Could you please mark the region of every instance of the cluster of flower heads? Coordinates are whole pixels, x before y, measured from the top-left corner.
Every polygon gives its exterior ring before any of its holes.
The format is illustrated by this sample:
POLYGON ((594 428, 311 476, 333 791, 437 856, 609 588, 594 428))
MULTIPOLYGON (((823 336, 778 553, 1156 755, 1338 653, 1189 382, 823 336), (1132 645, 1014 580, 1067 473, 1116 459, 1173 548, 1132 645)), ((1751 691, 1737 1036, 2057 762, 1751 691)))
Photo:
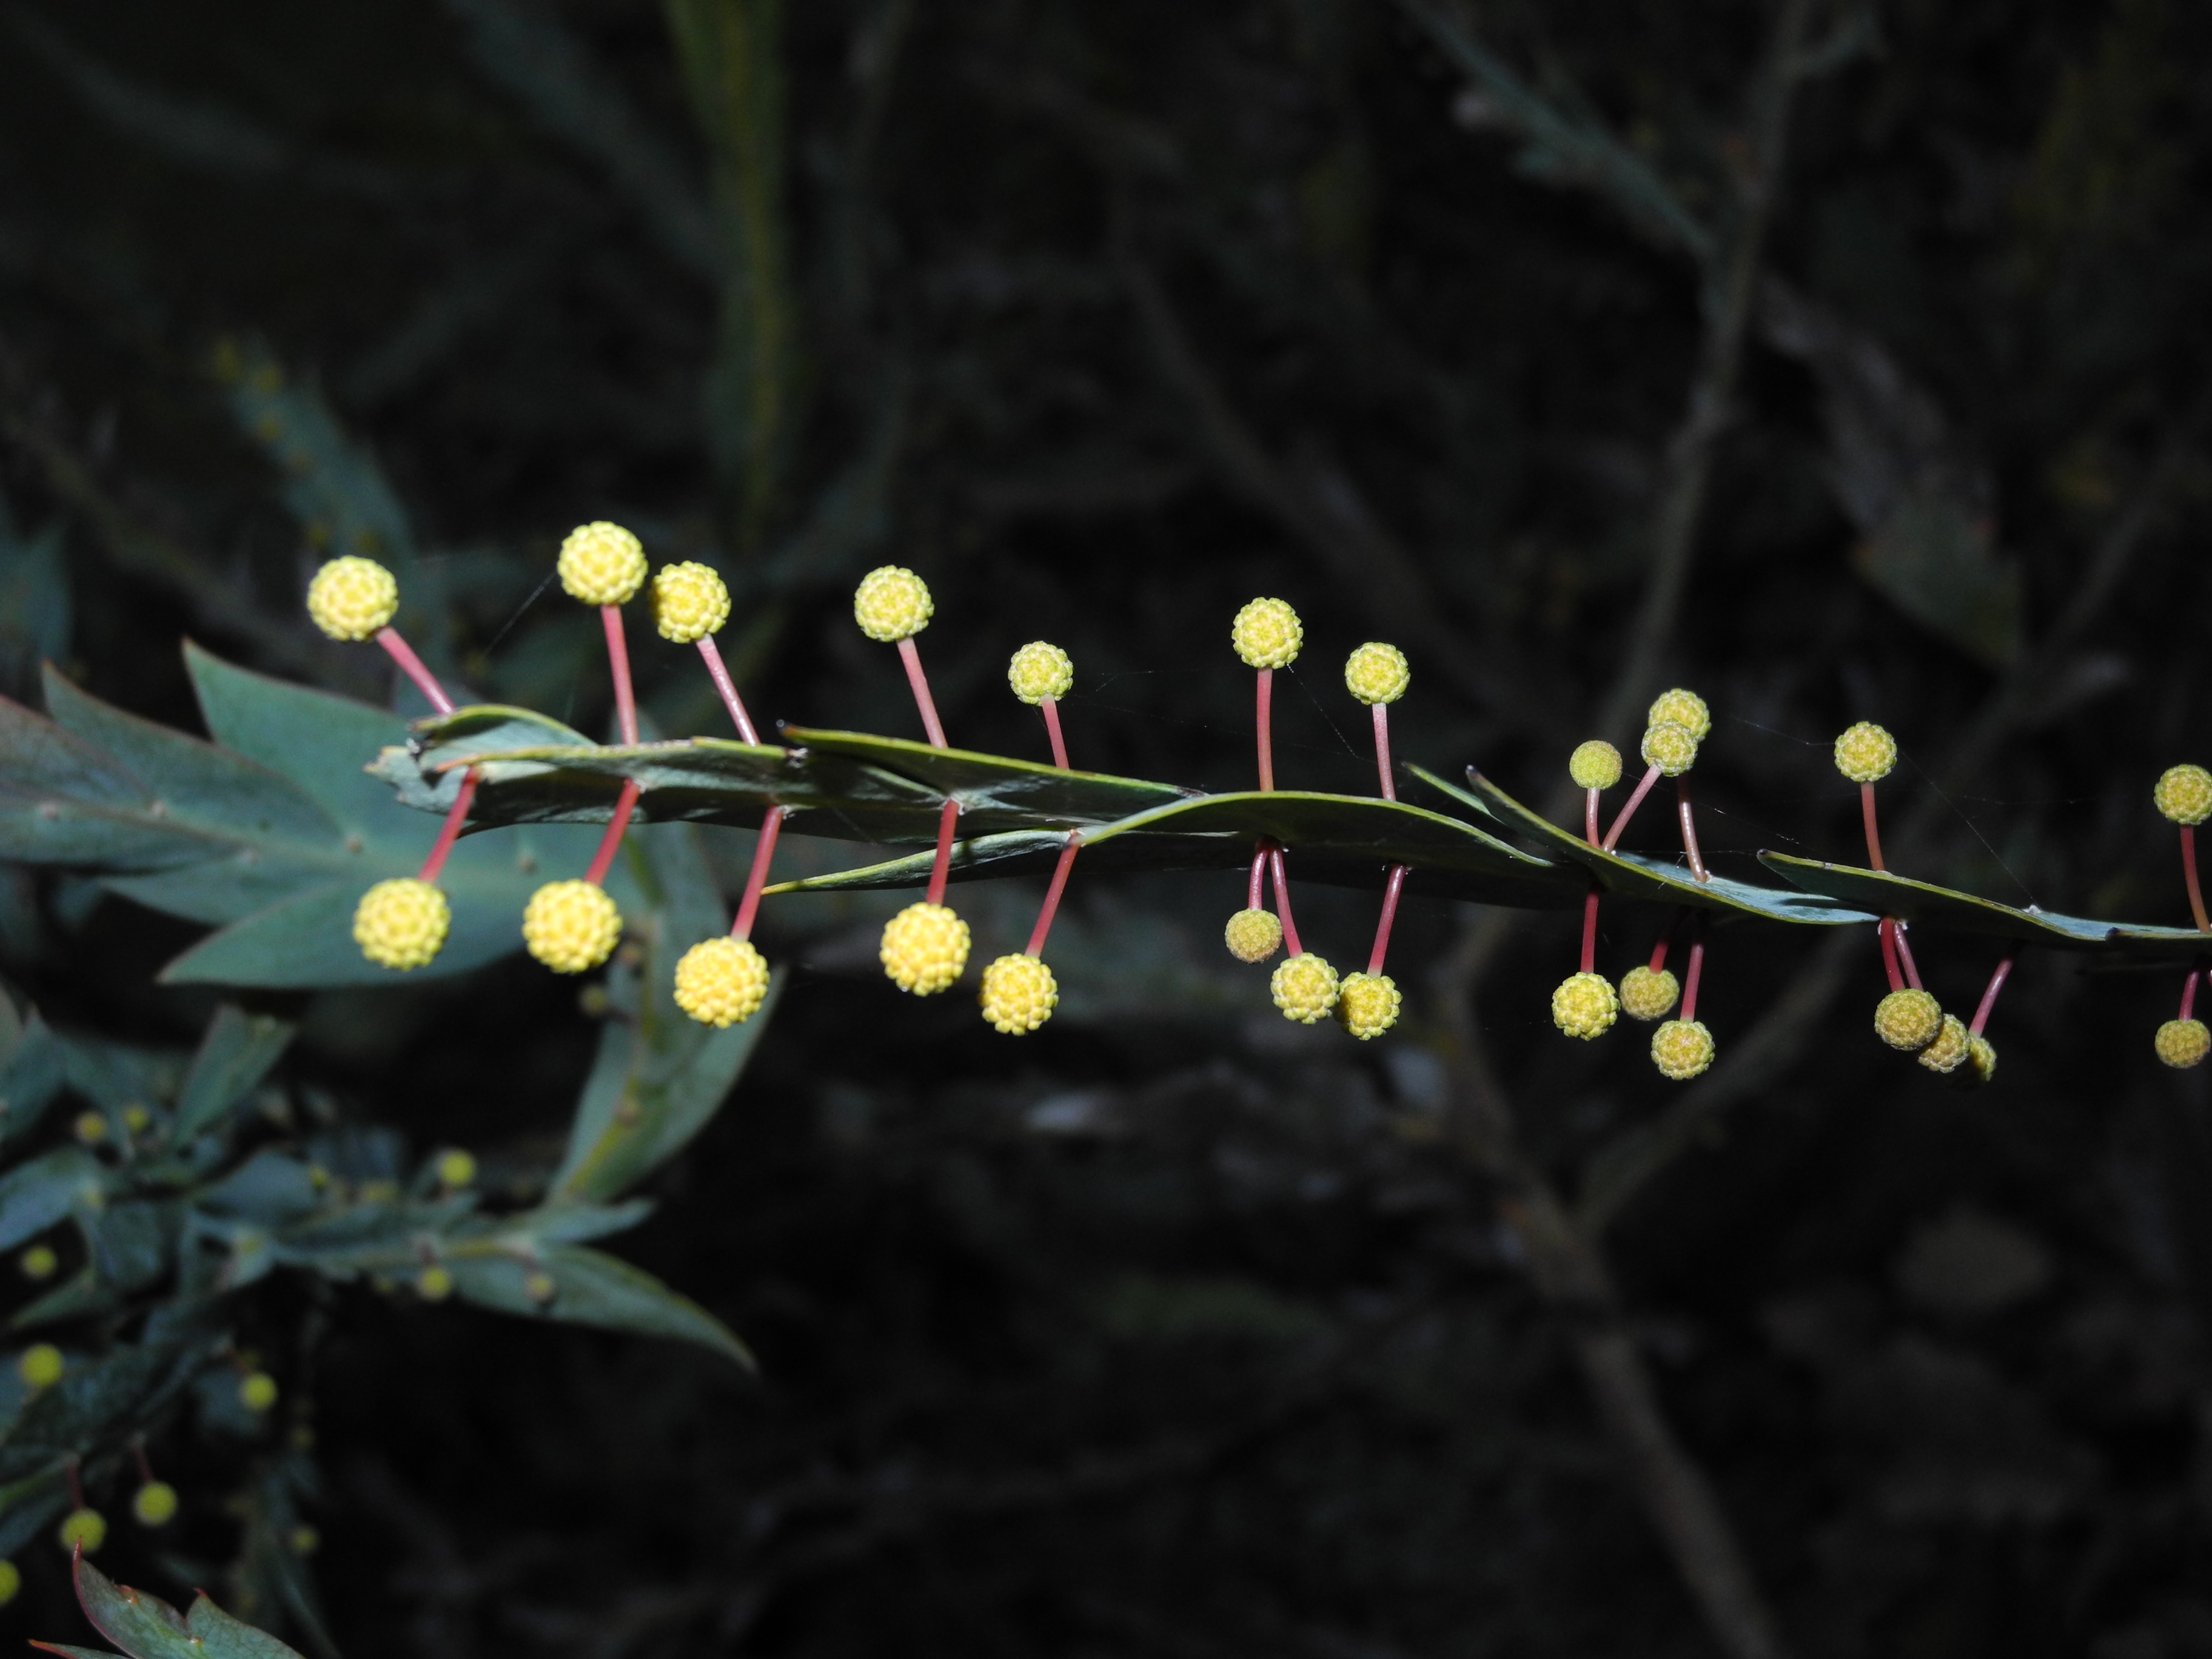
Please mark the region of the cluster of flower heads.
MULTIPOLYGON (((1403 997, 1383 966, 1407 867, 1391 866, 1367 969, 1346 975, 1302 946, 1291 911, 1285 848, 1264 837, 1255 846, 1245 906, 1227 921, 1224 942, 1237 960, 1256 965, 1286 952, 1271 975, 1272 1000, 1288 1019, 1308 1025, 1329 1018, 1364 1041, 1395 1025, 1403 997)), ((1622 1014, 1655 1027, 1650 1053, 1662 1076, 1687 1081, 1713 1065, 1717 1043, 1695 1012, 1705 951, 1703 911, 1680 911, 1649 958, 1613 982, 1595 970, 1600 890, 1594 882, 1585 902, 1581 966, 1553 991, 1552 1017, 1562 1033, 1588 1041, 1605 1034, 1622 1014), (1681 980, 1666 966, 1670 950, 1687 938, 1687 964, 1681 980)), ((1653 701, 1638 750, 1646 769, 1607 831, 1599 833, 1600 796, 1624 777, 1622 755, 1602 739, 1581 743, 1569 758, 1570 778, 1585 794, 1584 834, 1590 846, 1610 854, 1641 804, 1663 778, 1674 781, 1683 854, 1696 880, 1710 880, 1697 838, 1687 779, 1713 722, 1704 698, 1677 687, 1653 701)), ((1890 988, 1875 1010, 1876 1036, 1930 1070, 1978 1085, 1994 1077, 1997 1054, 1983 1032, 2017 951, 2000 962, 1971 1021, 1946 1012, 1922 983, 1901 918, 1882 917, 1877 932, 1890 988)), ((555 971, 576 975, 605 963, 621 939, 622 916, 603 884, 637 804, 638 785, 625 781, 597 854, 583 878, 548 882, 528 901, 521 929, 529 953, 555 971)), ((770 969, 749 938, 786 808, 769 806, 763 821, 753 866, 730 933, 692 945, 674 969, 674 1000, 690 1018, 720 1029, 750 1018, 767 999, 770 969)), ((434 961, 450 929, 450 907, 436 880, 468 814, 477 779, 471 769, 419 875, 378 882, 362 898, 354 934, 369 960, 402 972, 434 961)), ((926 895, 886 923, 878 953, 886 975, 905 992, 935 995, 959 981, 973 945, 969 926, 943 902, 961 803, 945 800, 926 895)), ((649 565, 635 536, 603 521, 580 526, 563 541, 556 568, 566 592, 602 611, 623 741, 635 744, 638 729, 620 609, 646 587, 649 565)), ((311 617, 333 639, 379 642, 441 713, 452 701, 391 625, 399 599, 392 573, 368 559, 349 556, 325 564, 307 594, 311 617)), ((979 1000, 986 1022, 1008 1035, 1038 1030, 1059 1005, 1058 983, 1042 954, 1082 838, 1071 828, 1026 950, 998 957, 984 969, 979 1000)), ((696 647, 742 738, 760 741, 714 644, 731 612, 729 591, 710 567, 689 562, 665 565, 652 579, 653 620, 664 639, 696 647)), ((854 619, 867 638, 897 647, 928 742, 947 746, 915 640, 935 614, 927 583, 902 566, 872 570, 854 592, 854 619)), ((1304 625, 1287 601, 1262 596, 1239 609, 1231 627, 1233 649, 1255 672, 1258 788, 1273 790, 1272 677, 1294 663, 1304 645, 1304 625)), ((1409 688, 1410 665, 1395 646, 1370 641, 1351 653, 1343 671, 1348 692, 1370 710, 1380 793, 1395 801, 1387 711, 1409 688)), ((1057 706, 1074 684, 1066 652, 1040 640, 1015 651, 1007 668, 1012 694, 1041 710, 1056 766, 1070 765, 1057 706)), ((2180 830, 2185 879, 2197 927, 2212 939, 2196 870, 2194 827, 2212 815, 2212 772, 2182 764, 2158 780, 2154 804, 2180 830)), ((1883 871, 1874 787, 1895 768, 1899 745, 1882 726, 1862 720, 1834 740, 1837 769, 1860 787, 1869 867, 1883 871)), ((2193 1067, 2212 1053, 2212 1032, 2192 1014, 2203 962, 2185 979, 2179 1017, 2160 1027, 2154 1046, 2166 1065, 2193 1067)))

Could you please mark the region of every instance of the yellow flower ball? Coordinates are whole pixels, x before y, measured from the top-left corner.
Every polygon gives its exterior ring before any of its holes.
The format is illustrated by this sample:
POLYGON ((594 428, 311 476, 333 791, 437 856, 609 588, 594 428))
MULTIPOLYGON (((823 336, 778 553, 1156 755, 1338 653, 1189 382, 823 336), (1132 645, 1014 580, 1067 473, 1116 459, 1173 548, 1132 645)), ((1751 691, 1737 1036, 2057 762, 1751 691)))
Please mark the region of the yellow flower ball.
POLYGON ((43 1280, 52 1276, 59 1265, 58 1253, 49 1245, 40 1243, 30 1246, 21 1254, 18 1260, 19 1269, 26 1278, 36 1281, 43 1280))
POLYGON ((922 902, 908 906, 886 923, 878 954, 888 975, 903 990, 917 995, 934 994, 951 987, 963 969, 972 941, 968 924, 946 906, 922 902))
POLYGON ((883 642, 894 642, 914 635, 927 627, 933 613, 933 603, 927 583, 913 571, 889 564, 869 572, 860 583, 854 597, 854 618, 866 637, 883 642))
POLYGON ((441 1301, 450 1297, 454 1288, 453 1273, 444 1266, 434 1263, 424 1267, 416 1276, 413 1285, 416 1294, 425 1300, 434 1302, 441 1301))
POLYGON ((557 1295, 558 1286, 554 1276, 540 1268, 527 1274, 524 1283, 526 1293, 532 1302, 542 1305, 551 1303, 557 1295))
POLYGON ((447 895, 434 884, 412 878, 395 878, 379 882, 368 890, 357 905, 353 927, 354 936, 368 960, 386 969, 404 972, 429 964, 439 954, 450 930, 451 909, 447 895))
POLYGON ((1690 770, 1696 759, 1699 745, 1698 738, 1686 727, 1674 722, 1660 722, 1649 726, 1642 739, 1640 752, 1646 764, 1657 767, 1664 777, 1679 777, 1690 770))
POLYGON ((1568 977, 1556 988, 1552 999, 1552 1013, 1556 1027, 1566 1035, 1585 1040, 1594 1039, 1611 1028, 1619 1015, 1620 1001, 1612 984, 1599 974, 1578 972, 1568 977))
POLYGON ((1389 975, 1355 972, 1343 977, 1334 1012, 1337 1022, 1352 1036, 1365 1042, 1392 1029, 1398 1018, 1403 995, 1389 975))
POLYGON ((763 955, 752 944, 726 936, 703 941, 690 947, 678 962, 674 975, 674 999, 680 1009, 694 1020, 721 1029, 748 1020, 763 1005, 769 985, 769 969, 763 955))
POLYGON ((293 1528, 287 1535, 286 1543, 295 1553, 304 1556, 314 1553, 319 1547, 320 1538, 318 1529, 312 1525, 302 1523, 293 1528))
POLYGON ((1287 958, 1275 969, 1271 977, 1271 995, 1275 1005, 1289 1020, 1310 1025, 1328 1016, 1338 1001, 1340 989, 1337 973, 1326 960, 1310 953, 1303 953, 1287 958))
POLYGON ((1893 736, 1882 726, 1863 720, 1853 725, 1838 736, 1833 745, 1833 762, 1841 774, 1850 781, 1864 784, 1880 781, 1892 772, 1898 757, 1898 747, 1893 736))
POLYGON ((131 1135, 143 1137, 151 1127, 154 1121, 150 1113, 143 1105, 134 1103, 125 1108, 122 1115, 125 1130, 131 1135))
POLYGON ((472 1184, 477 1174, 477 1163, 471 1152, 461 1149, 451 1149, 441 1154, 437 1161, 436 1172, 440 1185, 450 1190, 462 1189, 472 1184))
POLYGON ((138 1488, 132 1499, 132 1513, 142 1525, 156 1528, 165 1525, 175 1516, 180 1504, 175 1487, 166 1482, 152 1480, 138 1488))
POLYGON ((2166 1066, 2178 1069, 2189 1069, 2203 1062, 2212 1048, 2212 1033, 2203 1022, 2193 1018, 2187 1020, 2168 1020, 2160 1027, 2154 1042, 2158 1058, 2166 1066))
POLYGON ((1933 1072, 1947 1074, 1955 1071, 1971 1058, 1972 1037, 1965 1024, 1955 1016, 1946 1013, 1942 1018, 1938 1035, 1918 1055, 1919 1063, 1933 1072))
POLYGON ((89 1507, 80 1507, 69 1514, 57 1529, 58 1541, 64 1553, 73 1554, 81 1548, 86 1556, 94 1554, 106 1541, 107 1528, 104 1516, 89 1507))
POLYGON ((1711 1066, 1716 1054, 1716 1044, 1705 1022, 1669 1019, 1655 1029, 1650 1050, 1655 1066, 1670 1080, 1686 1081, 1701 1074, 1711 1066))
POLYGON ((1644 1023, 1661 1019, 1673 1011, 1680 994, 1680 985, 1673 971, 1662 969, 1656 972, 1641 964, 1629 970, 1623 977, 1619 990, 1620 1006, 1631 1018, 1644 1023))
POLYGON ((357 641, 368 640, 390 623, 398 609, 398 592, 395 577, 385 567, 368 558, 351 556, 333 559, 322 566, 310 583, 306 603, 312 620, 324 633, 336 641, 357 641))
POLYGON ((521 929, 530 955, 555 971, 571 974, 585 972, 605 961, 614 950, 622 932, 622 918, 615 902, 600 888, 580 878, 548 883, 535 892, 526 906, 521 929))
POLYGON ((100 1144, 106 1139, 109 1127, 106 1120, 99 1111, 88 1109, 77 1115, 73 1125, 73 1132, 79 1141, 88 1146, 100 1144))
POLYGON ((1936 998, 1924 991, 1907 989, 1890 992, 1879 1002, 1874 1023, 1876 1033, 1887 1045, 1901 1051, 1916 1052, 1932 1043, 1942 1031, 1944 1015, 1936 998))
POLYGON ((1279 920, 1272 913, 1263 909, 1248 908, 1236 912, 1229 920, 1224 929, 1224 941, 1231 954, 1246 963, 1259 963, 1273 956, 1282 944, 1283 935, 1279 920))
POLYGON ((40 1391, 51 1387, 60 1380, 66 1370, 66 1362, 60 1350, 52 1344, 41 1342, 27 1348, 18 1359, 17 1369, 21 1380, 32 1391, 40 1391))
POLYGON ((1064 697, 1073 686, 1073 664, 1068 653, 1058 647, 1040 640, 1024 646, 1012 654, 1008 669, 1008 682, 1015 696, 1024 702, 1032 705, 1064 697))
POLYGON ((13 1601, 20 1591, 21 1583, 21 1573, 11 1560, 0 1559, 0 1605, 4 1605, 13 1601))
POLYGON ((1232 644, 1243 660, 1257 670, 1285 668, 1297 658, 1303 642, 1303 627, 1296 611, 1285 600, 1261 597, 1249 602, 1238 611, 1232 624, 1232 644))
POLYGON ((2160 775, 2154 790, 2154 802, 2160 813, 2175 823, 2193 825, 2204 822, 2212 813, 2212 775, 2204 768, 2190 763, 2172 767, 2160 775))
POLYGON ((1048 964, 1024 954, 1009 954, 996 959, 985 969, 979 1000, 985 1020, 1003 1034, 1018 1035, 1034 1031, 1049 1018, 1059 1000, 1055 979, 1048 964))
POLYGON ((564 539, 556 566, 564 590, 578 601, 595 606, 621 605, 633 598, 647 580, 648 562, 638 538, 625 528, 610 522, 596 521, 576 527, 564 539))
POLYGON ((1569 767, 1571 779, 1578 788, 1607 790, 1620 781, 1624 769, 1620 752, 1608 742, 1593 739, 1580 744, 1571 755, 1569 767))
POLYGON ((1993 1080, 1998 1059, 1995 1048, 1986 1038, 1970 1033, 1967 1063, 1951 1074, 1954 1082, 1968 1089, 1985 1085, 1993 1080))
POLYGON ((1400 699, 1409 686, 1410 672, 1407 657, 1395 645, 1372 641, 1356 648, 1346 660, 1345 673, 1346 687, 1357 701, 1367 705, 1389 704, 1400 699))
POLYGON ((662 636, 678 644, 690 644, 719 632, 727 621, 732 606, 728 589, 720 577, 712 568, 694 561, 663 566, 653 578, 653 606, 656 628, 662 636))
POLYGON ((1696 740, 1702 742, 1710 733, 1711 724, 1711 713, 1704 699, 1688 690, 1678 688, 1662 693, 1650 706, 1647 716, 1647 725, 1670 723, 1684 726, 1696 740))
POLYGON ((257 1414, 264 1413, 273 1408, 279 1396, 279 1389, 275 1378, 264 1371, 255 1370, 242 1378, 238 1387, 237 1396, 240 1404, 247 1410, 257 1414))

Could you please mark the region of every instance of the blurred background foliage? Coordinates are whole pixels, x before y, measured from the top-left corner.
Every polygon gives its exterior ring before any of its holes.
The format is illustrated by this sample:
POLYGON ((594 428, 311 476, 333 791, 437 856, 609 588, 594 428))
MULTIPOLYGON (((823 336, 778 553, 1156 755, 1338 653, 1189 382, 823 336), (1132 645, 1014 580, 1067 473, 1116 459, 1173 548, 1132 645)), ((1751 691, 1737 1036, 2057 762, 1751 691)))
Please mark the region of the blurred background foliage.
MULTIPOLYGON (((1214 788, 1248 775, 1248 694, 1224 624, 1255 592, 1299 605, 1310 647, 1277 716, 1285 782, 1364 787, 1334 665, 1369 636, 1413 655, 1400 752, 1543 799, 1581 737, 1628 742, 1652 690, 1694 684, 1719 716, 1698 774, 1716 866, 1747 875, 1756 848, 1853 858, 1855 803, 1826 747, 1852 718, 1887 722, 1908 756, 1887 793, 1893 866, 2013 902, 2167 922, 2185 916, 2150 781, 2203 750, 2207 362, 2212 16, 2174 2, 1224 0, 1206 7, 1038 0, 380 0, 347 8, 13 0, 0 30, 0 676, 35 705, 42 659, 110 703, 197 730, 180 635, 263 672, 419 711, 374 653, 321 641, 298 596, 330 550, 369 550, 400 574, 415 643, 470 690, 598 730, 610 715, 590 616, 546 589, 559 535, 603 515, 730 580, 732 665, 761 714, 910 735, 904 685, 848 621, 852 580, 895 558, 936 588, 926 650, 956 743, 1041 756, 1042 735, 1000 679, 1008 651, 1041 635, 1072 651, 1076 763, 1214 788)), ((1996 1085, 1960 1097, 1880 1050, 1864 1028, 1880 981, 1872 939, 1718 935, 1705 993, 1723 1064, 1674 1091, 1627 1037, 1570 1049, 1544 1018, 1574 924, 1410 905, 1393 963, 1413 995, 1402 1032, 1368 1048, 1285 1025, 1215 943, 1233 878, 1083 879, 1052 953, 1069 1000, 1045 1032, 1009 1044, 955 997, 910 1003, 873 969, 874 898, 778 899, 763 922, 788 989, 732 1103, 648 1188, 659 1207, 622 1249, 745 1337, 757 1381, 707 1353, 345 1291, 318 1303, 314 1483, 215 1442, 165 1445, 187 1506, 167 1565, 118 1534, 110 1567, 169 1594, 180 1562, 244 1562, 307 1513, 328 1623, 348 1651, 1229 1654, 2085 1654, 2114 1659, 2212 1653, 2212 1127, 2200 1078, 2164 1075, 2148 1047, 2173 985, 2031 956, 1996 1015, 1996 1085)), ((542 1182, 611 1000, 508 958, 458 980, 269 999, 299 1033, 273 1076, 419 1153, 453 1143, 542 1182)), ((0 927, 14 1006, 79 1037, 188 1052, 216 993, 155 981, 197 930, 66 875, 10 871, 0 927)), ((722 731, 689 654, 645 645, 641 691, 663 731, 722 731)), ((1361 948, 1371 902, 1316 891, 1305 928, 1339 960, 1361 948)), ((1025 929, 1036 883, 964 890, 987 948, 1025 929)), ((1972 1000, 1994 952, 1955 941, 1922 954, 1947 1004, 1972 1000)), ((62 1560, 38 1544, 19 1619, 64 1635, 62 1560)), ((733 889, 750 838, 704 831, 708 866, 733 889)), ((1615 974, 1650 946, 1622 926, 1603 945, 1615 974)))

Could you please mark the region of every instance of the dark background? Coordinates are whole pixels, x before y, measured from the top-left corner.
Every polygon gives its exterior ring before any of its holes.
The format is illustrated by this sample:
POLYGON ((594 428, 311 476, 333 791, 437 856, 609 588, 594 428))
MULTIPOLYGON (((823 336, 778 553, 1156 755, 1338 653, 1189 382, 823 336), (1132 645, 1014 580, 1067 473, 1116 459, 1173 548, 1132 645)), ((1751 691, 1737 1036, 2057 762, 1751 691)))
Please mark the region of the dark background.
MULTIPOLYGON (((417 642, 476 691, 591 725, 608 716, 592 619, 543 583, 567 527, 603 515, 731 578, 730 654, 758 713, 915 736, 896 661, 850 624, 854 580, 890 560, 923 572, 939 607, 921 644, 956 744, 1041 757, 1043 737, 1000 678, 1010 650, 1040 635, 1073 653, 1075 763, 1213 788, 1249 775, 1249 694, 1226 623, 1255 592, 1297 604, 1309 644, 1278 703, 1284 781, 1358 790, 1372 776, 1335 665, 1367 637, 1412 655, 1398 750, 1448 775, 1470 761, 1553 809, 1574 741, 1632 742, 1654 690, 1694 685, 1717 716, 1696 776, 1716 866, 1751 876, 1758 848, 1857 859, 1856 804, 1826 746, 1855 718, 1889 724, 1907 757, 1883 791, 1894 866, 2011 902, 2167 923, 2186 920, 2155 775, 2206 754, 2209 13, 2162 0, 1432 5, 1367 0, 376 0, 349 6, 29 0, 0 8, 0 672, 28 699, 44 653, 105 698, 190 726, 180 635, 268 672, 385 698, 381 657, 319 641, 298 597, 329 550, 369 550, 400 568, 417 642), (256 423, 256 387, 329 414, 328 428, 256 423)), ((1238 879, 1084 878, 1051 952, 1068 1001, 1040 1035, 999 1039, 962 994, 913 1002, 873 971, 880 904, 772 900, 763 932, 793 983, 754 1067, 623 1249, 729 1320, 762 1357, 755 1381, 694 1352, 357 1297, 340 1301, 319 1397, 323 1594, 349 1653, 1310 1656, 1757 1654, 1771 1620, 1797 1653, 2144 1658, 2212 1653, 2212 1165, 2203 1093, 2152 1057, 2175 983, 2031 955, 1995 1014, 1996 1084, 1963 1094, 1875 1042, 1873 939, 1721 929, 1703 1003, 1723 1063, 1686 1089, 1654 1074, 1635 1030, 1569 1045, 1545 1018, 1574 922, 1409 903, 1393 959, 1407 1018, 1376 1044, 1286 1026, 1217 942, 1238 879)), ((360 1112, 520 1172, 550 1161, 593 1033, 574 990, 519 960, 454 983, 318 1000, 290 1068, 360 1112)), ((13 983, 65 1025, 189 1043, 208 1004, 150 982, 187 929, 65 882, 21 877, 5 923, 13 983)), ((696 663, 636 645, 648 710, 666 732, 723 729, 696 663)), ((985 956, 1019 946, 1037 883, 960 891, 985 956)), ((1364 952, 1371 897, 1311 891, 1301 921, 1340 966, 1364 952)), ((1997 948, 1924 934, 1930 988, 1965 1012, 1997 948)), ((201 1550, 221 1553, 222 1468, 173 1449, 201 1550)), ((9 1626, 75 1640, 43 1550, 9 1626)), ((1613 911, 1601 955, 1615 975, 1649 951, 1656 915, 1613 911)), ((112 1569, 177 1595, 125 1538, 112 1569)))

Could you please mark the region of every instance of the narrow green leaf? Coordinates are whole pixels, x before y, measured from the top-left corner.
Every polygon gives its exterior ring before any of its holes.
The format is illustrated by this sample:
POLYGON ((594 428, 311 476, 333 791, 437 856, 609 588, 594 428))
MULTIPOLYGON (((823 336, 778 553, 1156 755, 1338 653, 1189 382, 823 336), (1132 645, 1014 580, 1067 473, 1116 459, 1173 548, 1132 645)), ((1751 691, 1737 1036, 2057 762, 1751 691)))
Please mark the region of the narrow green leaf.
POLYGON ((490 1241, 471 1241, 444 1254, 459 1293, 466 1300, 507 1313, 687 1341, 704 1346, 752 1370, 753 1358, 740 1340, 711 1314, 640 1269, 599 1251, 574 1244, 549 1244, 528 1256, 490 1241), (543 1303, 531 1296, 531 1277, 543 1272, 552 1279, 555 1294, 543 1303))
POLYGON ((135 1659, 204 1659, 181 1616, 173 1607, 152 1595, 114 1583, 81 1554, 75 1564, 75 1585, 81 1606, 94 1628, 135 1659))
POLYGON ((202 1644, 200 1659, 302 1659, 296 1650, 274 1637, 226 1613, 203 1592, 198 1595, 185 1620, 188 1633, 202 1644))
POLYGON ((0 1250, 10 1249, 66 1218, 89 1194, 97 1198, 102 1188, 101 1168, 88 1151, 78 1146, 59 1147, 0 1174, 0 1250))
POLYGON ((69 1512, 72 1500, 63 1468, 56 1464, 0 1487, 0 1559, 11 1557, 69 1512))
POLYGON ((2186 957, 2206 949, 2212 942, 2191 931, 2118 924, 2033 908, 2015 908, 1886 872, 1761 851, 1759 861, 1783 878, 1809 890, 1817 889, 1876 913, 1929 927, 2076 949, 2112 944, 2134 946, 2147 952, 2186 957))
POLYGON ((185 1079, 177 1103, 174 1136, 179 1142, 189 1140, 207 1130, 256 1089, 289 1046, 297 1026, 269 1014, 249 1014, 234 1004, 222 1004, 210 1023, 185 1079))
POLYGON ((47 1652, 66 1656, 70 1659, 123 1659, 110 1650, 89 1649, 32 1639, 30 1645, 47 1652))
POLYGON ((60 1381, 33 1399, 0 1443, 0 1480, 21 1479, 65 1456, 82 1456, 100 1443, 112 1441, 182 1392, 213 1358, 213 1341, 204 1338, 187 1342, 143 1341, 122 1346, 66 1371, 60 1381))
POLYGON ((64 1049, 52 1031, 34 1011, 21 1040, 0 1067, 0 1136, 10 1138, 24 1134, 37 1125, 64 1086, 64 1049))
POLYGON ((1041 820, 1069 825, 1110 823, 1151 809, 1198 797, 1202 792, 1112 775, 1060 769, 1047 762, 1031 762, 890 738, 785 726, 781 735, 805 752, 854 759, 922 784, 940 800, 947 796, 963 801, 963 822, 981 834, 1003 826, 990 820, 996 812, 1017 813, 1028 823, 1041 820))
POLYGON ((7 1324, 9 1330, 26 1330, 106 1311, 119 1304, 123 1295, 103 1279, 94 1267, 88 1264, 12 1314, 7 1324))
POLYGON ((1605 890, 1626 900, 1672 904, 1807 925, 1837 926, 1875 921, 1876 917, 1823 896, 1764 888, 1717 875, 1699 884, 1685 867, 1638 854, 1607 853, 1589 846, 1582 836, 1551 823, 1470 768, 1468 775, 1476 793, 1469 793, 1415 766, 1407 769, 1440 792, 1537 841, 1565 862, 1578 865, 1605 890))

